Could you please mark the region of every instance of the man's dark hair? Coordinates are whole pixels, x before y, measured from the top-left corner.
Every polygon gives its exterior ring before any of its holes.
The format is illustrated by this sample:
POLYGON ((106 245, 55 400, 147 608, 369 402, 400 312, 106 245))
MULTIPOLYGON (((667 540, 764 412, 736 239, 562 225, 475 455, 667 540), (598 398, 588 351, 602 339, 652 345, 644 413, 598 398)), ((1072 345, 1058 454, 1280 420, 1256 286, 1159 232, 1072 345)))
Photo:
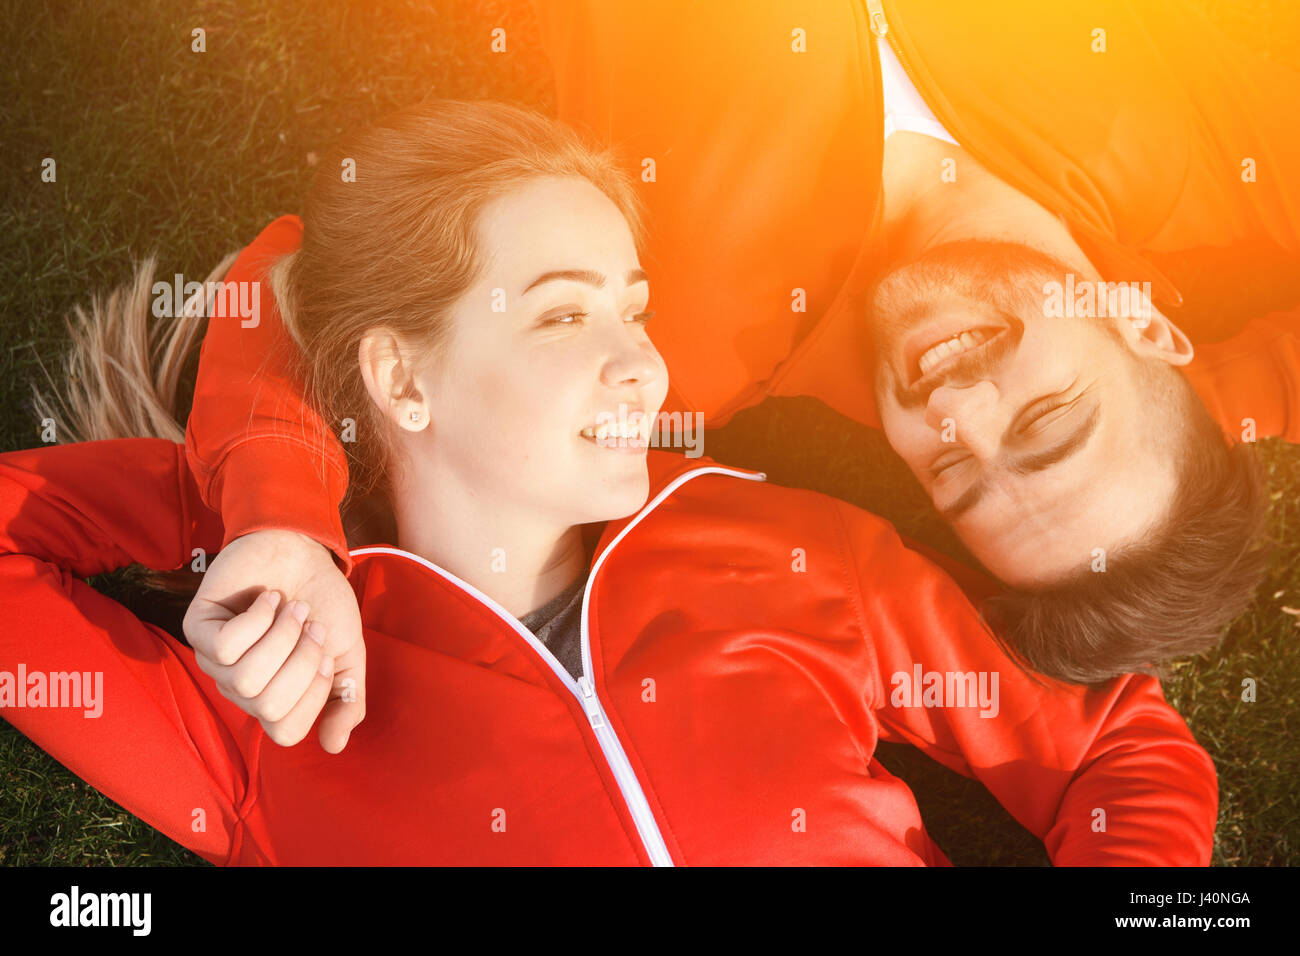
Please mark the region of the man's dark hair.
POLYGON ((1167 674, 1163 666, 1173 659, 1207 652, 1219 644, 1231 622, 1248 607, 1267 570, 1267 557, 1261 543, 1266 507, 1263 478, 1251 446, 1229 443, 1188 382, 1178 371, 1162 362, 1145 370, 1149 380, 1163 378, 1182 413, 1169 417, 1183 424, 1176 432, 1177 486, 1170 509, 1144 540, 1107 555, 1104 573, 1087 568, 1044 588, 1013 590, 988 599, 981 610, 1003 648, 1024 666, 1070 683, 1095 684, 1125 673, 1167 674))

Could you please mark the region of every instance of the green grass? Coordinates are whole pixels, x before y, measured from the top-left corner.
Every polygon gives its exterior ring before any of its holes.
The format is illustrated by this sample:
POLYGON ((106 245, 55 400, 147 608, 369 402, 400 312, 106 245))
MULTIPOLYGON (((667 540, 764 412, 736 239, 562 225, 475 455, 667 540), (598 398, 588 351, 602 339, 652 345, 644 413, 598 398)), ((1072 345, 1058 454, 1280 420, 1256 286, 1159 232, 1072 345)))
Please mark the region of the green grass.
MULTIPOLYGON (((308 159, 343 128, 436 91, 449 97, 506 99, 552 111, 553 95, 529 22, 509 20, 501 2, 237 3, 232 0, 138 0, 110 4, 97 0, 50 5, 0 0, 6 50, 0 62, 0 97, 6 116, 0 154, 0 401, 0 450, 39 445, 39 425, 27 402, 29 387, 61 350, 63 313, 126 278, 134 259, 159 249, 162 274, 204 275, 223 254, 245 244, 274 216, 296 211, 312 168, 308 159), (488 31, 500 24, 508 29, 510 54, 488 54, 488 31), (47 155, 58 161, 58 183, 40 183, 39 163, 47 155), (190 52, 190 30, 199 25, 207 30, 207 53, 190 52)), ((1220 768, 1221 808, 1214 858, 1215 864, 1296 864, 1300 837, 1300 758, 1286 726, 1300 696, 1300 634, 1279 606, 1300 603, 1300 568, 1296 530, 1300 522, 1300 450, 1268 442, 1259 445, 1274 499, 1271 528, 1278 545, 1272 576, 1249 613, 1235 623, 1220 656, 1181 665, 1165 690, 1220 768), (1239 701, 1244 677, 1258 682, 1258 702, 1239 701)), ((960 546, 930 512, 919 489, 877 433, 835 416, 813 401, 768 401, 707 436, 706 455, 767 471, 773 480, 828 492, 891 518, 904 533, 959 556, 960 546)), ((203 862, 91 789, 0 721, 0 864, 190 864, 203 862)), ((885 764, 913 785, 930 832, 957 864, 1045 864, 1042 845, 1013 822, 982 787, 903 747, 882 747, 885 764)), ((1279 60, 1297 61, 1295 17, 1279 4, 1251 7, 1201 0, 1241 43, 1262 44, 1279 60)))

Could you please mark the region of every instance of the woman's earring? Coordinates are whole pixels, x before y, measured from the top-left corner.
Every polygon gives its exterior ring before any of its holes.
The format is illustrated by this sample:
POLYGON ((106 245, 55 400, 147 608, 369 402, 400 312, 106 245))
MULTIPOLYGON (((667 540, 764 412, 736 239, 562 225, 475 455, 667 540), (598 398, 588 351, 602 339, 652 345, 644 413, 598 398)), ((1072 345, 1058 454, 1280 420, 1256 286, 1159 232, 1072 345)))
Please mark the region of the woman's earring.
POLYGON ((414 422, 419 421, 420 413, 414 410, 410 412, 410 420, 414 422))

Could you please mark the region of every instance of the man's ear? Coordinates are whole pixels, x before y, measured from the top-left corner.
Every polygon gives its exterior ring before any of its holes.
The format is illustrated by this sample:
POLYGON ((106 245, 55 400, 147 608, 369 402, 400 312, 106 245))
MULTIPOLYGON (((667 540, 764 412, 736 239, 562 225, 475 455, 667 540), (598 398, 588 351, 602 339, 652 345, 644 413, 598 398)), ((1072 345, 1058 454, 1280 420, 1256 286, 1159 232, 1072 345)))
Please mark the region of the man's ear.
POLYGON ((1184 366, 1191 362, 1194 356, 1194 347, 1184 332, 1171 320, 1151 306, 1148 316, 1126 318, 1119 320, 1131 327, 1132 331, 1128 337, 1139 355, 1157 357, 1174 366, 1184 366))

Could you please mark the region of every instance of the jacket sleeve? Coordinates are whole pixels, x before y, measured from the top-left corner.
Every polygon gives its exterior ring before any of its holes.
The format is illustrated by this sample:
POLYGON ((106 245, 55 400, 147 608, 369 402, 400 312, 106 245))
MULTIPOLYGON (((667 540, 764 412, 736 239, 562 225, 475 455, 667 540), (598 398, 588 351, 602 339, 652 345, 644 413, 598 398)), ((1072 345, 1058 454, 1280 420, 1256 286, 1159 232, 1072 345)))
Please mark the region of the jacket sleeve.
POLYGON ((888 523, 838 502, 845 519, 859 580, 865 627, 877 664, 870 690, 882 740, 912 744, 949 768, 980 780, 1019 822, 1041 839, 1055 865, 1209 865, 1218 803, 1217 777, 1213 762, 1163 696, 1157 679, 1128 674, 1096 690, 1029 678, 998 647, 977 612, 956 585, 932 563, 903 547, 888 523))
POLYGON ((1194 360, 1182 370, 1211 414, 1233 441, 1241 441, 1253 422, 1255 437, 1279 437, 1290 443, 1300 442, 1300 312, 1300 308, 1292 311, 1271 313, 1250 322, 1244 331, 1225 341, 1208 345, 1197 345, 1194 360))
POLYGON ((202 346, 192 410, 187 425, 185 450, 204 502, 222 515, 226 535, 222 545, 249 532, 274 528, 300 531, 329 547, 346 575, 352 566, 339 509, 348 485, 347 461, 339 439, 304 400, 297 345, 285 329, 266 278, 266 270, 278 257, 296 250, 301 242, 301 220, 291 215, 274 220, 240 255, 225 278, 227 283, 250 283, 250 301, 257 305, 252 318, 211 315, 202 346))
POLYGON ((196 547, 215 554, 223 537, 219 518, 201 503, 180 445, 163 439, 123 439, 21 450, 0 455, 0 586, 5 612, 0 632, 0 704, 6 720, 71 771, 140 818, 215 864, 226 862, 237 847, 243 815, 251 799, 247 758, 261 744, 261 727, 227 701, 198 668, 191 650, 78 579, 136 563, 158 570, 177 569, 189 563, 196 547))

